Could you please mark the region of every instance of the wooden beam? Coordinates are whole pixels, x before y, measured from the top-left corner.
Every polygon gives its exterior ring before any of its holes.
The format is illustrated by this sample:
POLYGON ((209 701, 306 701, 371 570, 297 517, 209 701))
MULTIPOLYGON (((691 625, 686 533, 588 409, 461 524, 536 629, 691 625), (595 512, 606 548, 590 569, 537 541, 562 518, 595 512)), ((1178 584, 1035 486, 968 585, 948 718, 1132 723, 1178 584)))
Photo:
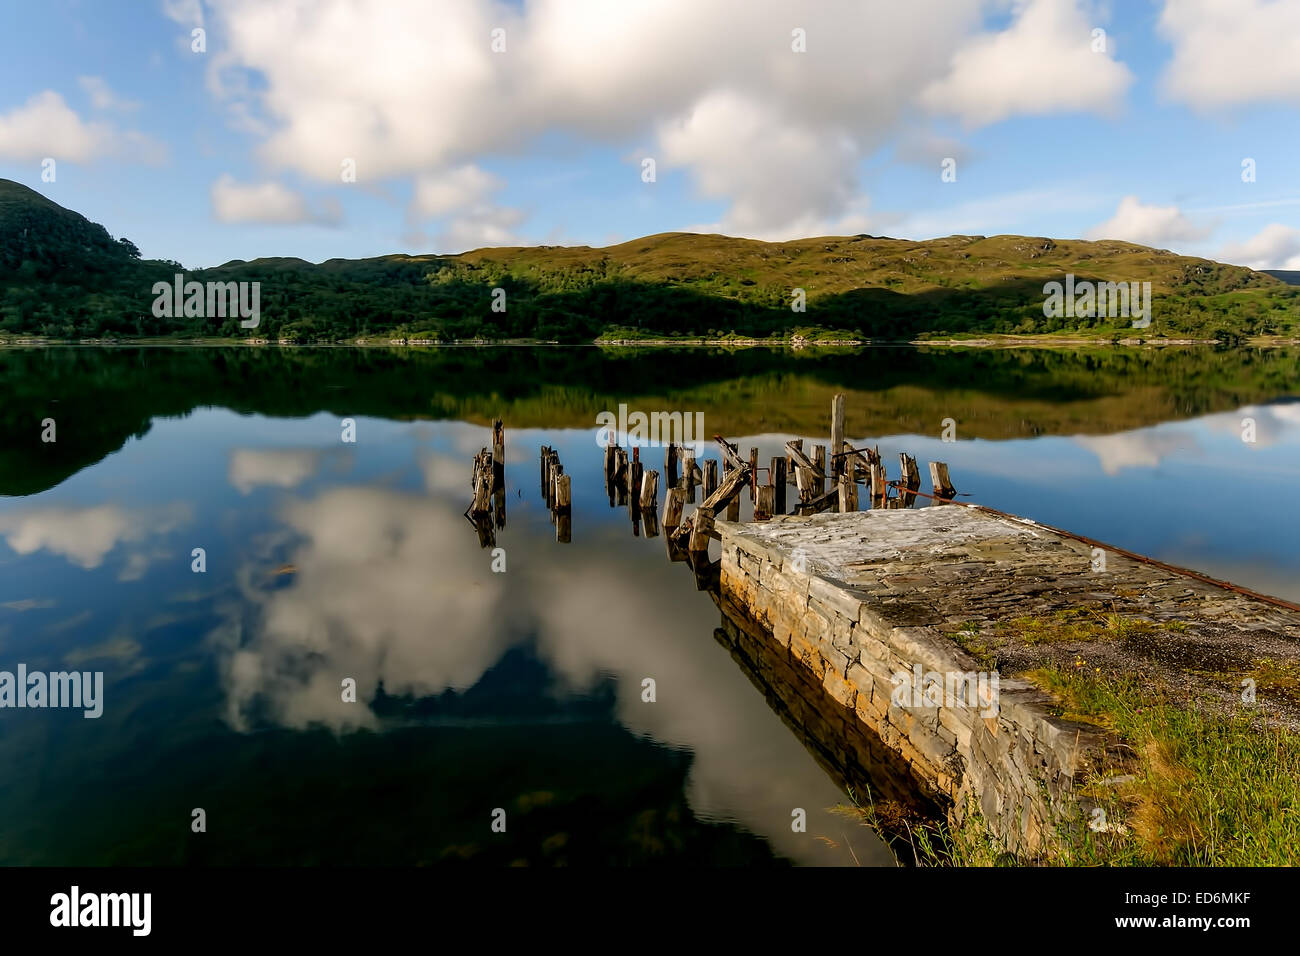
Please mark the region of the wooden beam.
POLYGON ((838 393, 833 396, 831 406, 831 417, 830 450, 832 475, 837 478, 844 470, 844 461, 842 457, 845 421, 845 394, 838 393))

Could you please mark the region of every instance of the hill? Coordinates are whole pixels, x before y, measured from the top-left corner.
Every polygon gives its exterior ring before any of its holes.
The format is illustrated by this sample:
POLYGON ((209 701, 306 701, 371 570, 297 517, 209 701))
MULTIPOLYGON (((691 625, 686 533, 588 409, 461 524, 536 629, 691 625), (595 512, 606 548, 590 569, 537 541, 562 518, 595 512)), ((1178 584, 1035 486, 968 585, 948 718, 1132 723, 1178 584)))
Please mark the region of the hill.
MULTIPOLYGON (((1155 300, 1150 336, 1226 338, 1295 333, 1300 291, 1265 273, 1124 242, 1013 236, 954 236, 924 242, 871 236, 825 237, 773 243, 715 235, 665 233, 603 248, 546 246, 480 249, 456 255, 392 256, 311 263, 295 258, 236 260, 189 275, 199 281, 260 281, 263 337, 308 341, 348 341, 359 337, 536 339, 565 341, 684 336, 786 337, 793 333, 894 340, 943 335, 1078 333, 1106 337, 1132 327, 1128 318, 1046 317, 1044 284, 1073 273, 1077 280, 1150 282, 1155 300), (794 289, 806 294, 806 312, 791 311, 794 289)), ((25 187, 0 179, 0 333, 39 334, 66 338, 151 335, 243 337, 236 319, 155 317, 151 313, 153 281, 170 280, 179 263, 139 259, 135 247, 25 187)))

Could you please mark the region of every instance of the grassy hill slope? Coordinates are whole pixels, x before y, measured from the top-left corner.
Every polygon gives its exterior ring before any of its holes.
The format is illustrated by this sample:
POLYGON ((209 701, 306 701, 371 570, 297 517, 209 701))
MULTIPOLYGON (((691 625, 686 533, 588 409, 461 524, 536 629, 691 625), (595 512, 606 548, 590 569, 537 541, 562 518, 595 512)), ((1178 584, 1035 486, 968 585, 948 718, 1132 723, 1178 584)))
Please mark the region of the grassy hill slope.
MULTIPOLYGON (((451 256, 389 256, 314 264, 292 258, 237 260, 189 276, 200 281, 256 281, 262 283, 260 337, 338 342, 366 336, 433 338, 528 338, 585 341, 595 337, 745 336, 765 337, 833 330, 838 334, 894 340, 956 334, 1079 332, 1102 337, 1131 328, 1129 319, 1044 317, 1044 283, 1072 274, 1080 281, 1151 281, 1155 302, 1152 328, 1144 334, 1235 339, 1251 335, 1294 335, 1300 327, 1300 290, 1264 273, 1124 242, 1009 236, 955 236, 923 242, 866 236, 815 238, 773 243, 714 235, 664 233, 604 248, 548 246, 482 249, 451 256), (806 312, 789 308, 796 287, 806 292, 806 312), (506 309, 493 311, 494 289, 504 289, 506 309)), ((77 337, 150 335, 243 336, 235 320, 209 318, 157 319, 150 314, 153 281, 170 280, 178 263, 141 260, 132 245, 17 183, 0 182, 0 333, 77 337)))

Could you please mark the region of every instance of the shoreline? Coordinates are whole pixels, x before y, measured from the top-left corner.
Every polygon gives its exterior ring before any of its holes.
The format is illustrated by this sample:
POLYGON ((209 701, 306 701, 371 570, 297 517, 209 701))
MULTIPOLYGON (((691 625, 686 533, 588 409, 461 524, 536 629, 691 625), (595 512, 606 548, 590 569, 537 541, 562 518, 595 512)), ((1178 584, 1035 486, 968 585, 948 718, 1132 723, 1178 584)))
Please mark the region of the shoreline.
POLYGON ((762 348, 798 351, 822 348, 942 347, 981 349, 1016 348, 1075 348, 1084 347, 1131 348, 1209 346, 1276 348, 1300 346, 1300 337, 1254 336, 1230 344, 1219 339, 1126 337, 1122 339, 1104 338, 996 335, 973 338, 943 338, 894 340, 872 339, 826 339, 810 340, 797 337, 777 339, 722 339, 716 338, 664 339, 597 339, 586 342, 563 343, 553 340, 511 339, 474 339, 443 342, 421 341, 414 344, 398 340, 331 342, 297 342, 237 339, 184 339, 148 337, 106 340, 64 340, 27 336, 16 338, 0 338, 0 349, 60 347, 111 348, 136 347, 193 348, 210 347, 281 348, 412 349, 511 347, 685 348, 762 348))

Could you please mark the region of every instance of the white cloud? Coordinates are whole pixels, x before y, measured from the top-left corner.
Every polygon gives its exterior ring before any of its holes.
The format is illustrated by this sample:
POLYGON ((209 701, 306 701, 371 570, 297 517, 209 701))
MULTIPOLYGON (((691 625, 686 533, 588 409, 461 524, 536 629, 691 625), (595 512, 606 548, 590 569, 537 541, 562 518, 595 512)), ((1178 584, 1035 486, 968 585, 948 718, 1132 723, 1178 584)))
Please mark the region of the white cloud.
POLYGON ((441 252, 456 252, 487 246, 519 245, 525 242, 515 231, 527 216, 522 210, 495 204, 490 198, 505 185, 502 180, 472 164, 468 164, 435 174, 428 173, 417 176, 410 212, 413 220, 430 218, 442 220, 442 227, 432 241, 441 252))
POLYGON ((282 488, 292 488, 314 475, 319 465, 321 454, 312 450, 246 449, 234 449, 231 454, 228 471, 228 481, 245 496, 258 486, 268 486, 282 488))
POLYGON ((1296 44, 1300 31, 1300 5, 1292 0, 1166 0, 1157 28, 1173 47, 1173 55, 1160 81, 1166 94, 1197 107, 1222 108, 1257 101, 1300 102, 1300 61, 1296 44))
POLYGON ((45 550, 63 556, 72 563, 89 570, 99 567, 108 553, 122 543, 140 542, 151 536, 165 534, 190 521, 190 509, 184 503, 158 508, 132 509, 110 504, 82 508, 49 506, 0 515, 0 531, 9 547, 22 556, 45 550))
POLYGON ((113 156, 146 163, 160 162, 165 154, 164 146, 136 131, 122 131, 105 122, 83 120, 56 91, 47 90, 30 97, 26 103, 0 116, 0 158, 22 161, 38 161, 46 157, 69 162, 82 163, 113 156))
POLYGON ((127 112, 137 110, 141 103, 120 97, 113 91, 102 77, 94 76, 80 76, 77 81, 89 96, 94 108, 101 110, 115 110, 127 112))
POLYGON ((465 208, 480 205, 502 187, 502 180, 471 164, 452 169, 440 174, 423 174, 416 178, 413 211, 421 217, 437 218, 465 208))
MULTIPOLYGON (((983 0, 933 0, 924 17, 907 5, 881 0, 831 0, 795 9, 783 0, 626 0, 537 0, 525 5, 464 0, 325 0, 308 6, 289 0, 228 0, 210 8, 222 48, 211 53, 209 83, 240 125, 261 138, 260 157, 271 166, 337 184, 342 160, 353 159, 362 183, 407 176, 418 180, 413 214, 449 216, 439 241, 459 245, 510 243, 524 215, 487 202, 494 186, 475 165, 488 156, 513 154, 545 135, 625 148, 656 136, 649 148, 665 172, 681 169, 703 195, 725 204, 719 226, 729 232, 774 239, 809 233, 865 231, 867 203, 857 178, 862 160, 911 123, 918 90, 933 89, 932 104, 985 122, 1014 114, 1113 107, 1129 81, 1127 71, 1108 56, 1089 52, 1090 26, 1072 2, 1016 4, 1007 35, 979 36, 983 0), (942 94, 1001 52, 1013 58, 970 99, 958 101, 942 94), (458 204, 441 183, 461 183, 475 200, 458 204), (791 52, 791 30, 806 30, 807 53, 791 52), (506 29, 506 53, 492 53, 491 30, 506 29)), ((628 164, 628 183, 639 183, 640 164, 628 164)))
POLYGON ((1089 230, 1085 237, 1092 239, 1117 239, 1151 246, 1162 247, 1171 242, 1195 240, 1201 239, 1208 235, 1209 229, 1191 222, 1176 206, 1143 205, 1137 197, 1129 195, 1122 199, 1114 216, 1089 230))
POLYGON ((1198 450, 1199 446, 1195 435, 1186 431, 1162 431, 1157 428, 1151 428, 1102 436, 1075 436, 1072 441, 1096 454, 1103 472, 1108 475, 1114 475, 1127 468, 1156 468, 1166 458, 1180 454, 1189 454, 1198 450))
POLYGON ((1240 264, 1255 269, 1277 269, 1300 270, 1300 229, 1277 223, 1266 225, 1258 234, 1243 242, 1226 244, 1218 255, 1220 260, 1240 264))
POLYGON ((314 209, 305 197, 280 183, 272 182, 245 184, 238 183, 228 174, 224 174, 211 186, 211 198, 214 215, 218 221, 226 223, 297 224, 313 223, 322 224, 335 224, 341 219, 341 211, 336 200, 327 199, 314 209))
POLYGON ((1089 20, 1077 0, 1016 0, 1014 18, 1005 30, 981 35, 955 52, 948 75, 928 85, 920 99, 934 111, 958 114, 968 125, 987 125, 1015 115, 1047 114, 1063 111, 1114 111, 1134 77, 1127 68, 1112 58, 1109 51, 1092 52, 1092 31, 1097 25, 1089 20))
POLYGON ((204 15, 200 0, 162 0, 162 7, 164 14, 175 22, 187 27, 204 26, 204 15))

